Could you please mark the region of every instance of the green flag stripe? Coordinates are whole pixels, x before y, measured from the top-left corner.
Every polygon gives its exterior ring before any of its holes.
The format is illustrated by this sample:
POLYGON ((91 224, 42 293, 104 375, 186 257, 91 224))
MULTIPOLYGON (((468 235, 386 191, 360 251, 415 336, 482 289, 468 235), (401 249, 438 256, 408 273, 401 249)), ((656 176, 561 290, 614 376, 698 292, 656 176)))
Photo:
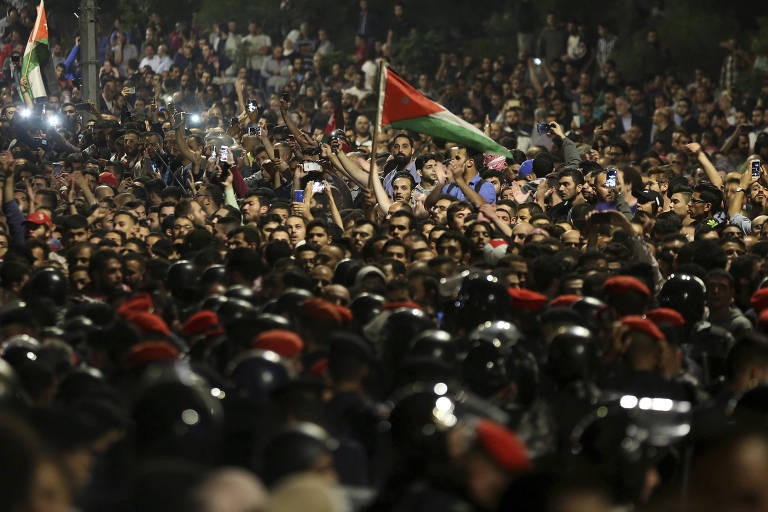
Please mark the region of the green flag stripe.
POLYGON ((402 129, 425 134, 461 144, 462 145, 491 154, 501 155, 512 158, 512 154, 503 147, 485 136, 466 129, 462 127, 440 119, 430 116, 419 117, 398 121, 391 123, 384 128, 391 128, 402 129))
POLYGON ((37 41, 34 47, 28 52, 24 54, 22 65, 22 74, 25 75, 33 68, 46 62, 50 57, 50 49, 47 39, 42 39, 37 41))

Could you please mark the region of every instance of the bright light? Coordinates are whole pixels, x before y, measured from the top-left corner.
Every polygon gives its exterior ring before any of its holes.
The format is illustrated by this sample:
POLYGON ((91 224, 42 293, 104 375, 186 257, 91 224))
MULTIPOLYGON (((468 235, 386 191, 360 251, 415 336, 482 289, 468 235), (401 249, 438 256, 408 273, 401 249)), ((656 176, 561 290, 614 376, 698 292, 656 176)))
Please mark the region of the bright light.
POLYGON ((633 395, 623 395, 620 400, 620 407, 627 409, 632 409, 636 407, 638 403, 638 398, 633 395))
POLYGON ((652 409, 658 411, 671 411, 673 406, 672 400, 664 398, 653 398, 652 401, 652 409))
POLYGON ((434 393, 438 395, 445 395, 448 389, 446 384, 444 383, 436 383, 434 387, 434 393))
POLYGON ((187 425, 191 426, 197 424, 199 421, 199 415, 196 410, 191 409, 187 409, 182 412, 181 417, 182 421, 187 425))
POLYGON ((27 108, 23 109, 19 112, 21 116, 22 117, 26 118, 30 116, 31 114, 31 110, 27 108))
POLYGON ((191 122, 194 123, 199 123, 201 119, 199 114, 192 114, 190 117, 191 122))
POLYGON ((644 397, 639 400, 639 408, 643 410, 648 410, 652 408, 652 403, 653 403, 652 399, 647 397, 644 397))
POLYGON ((173 96, 170 95, 165 98, 166 103, 171 103, 173 100, 173 96))
POLYGON ((453 406, 452 402, 449 398, 442 396, 436 400, 435 404, 438 411, 443 412, 447 412, 452 410, 453 406))
POLYGON ((59 125, 60 124, 60 120, 58 116, 56 115, 50 115, 47 120, 48 124, 55 127, 59 125))

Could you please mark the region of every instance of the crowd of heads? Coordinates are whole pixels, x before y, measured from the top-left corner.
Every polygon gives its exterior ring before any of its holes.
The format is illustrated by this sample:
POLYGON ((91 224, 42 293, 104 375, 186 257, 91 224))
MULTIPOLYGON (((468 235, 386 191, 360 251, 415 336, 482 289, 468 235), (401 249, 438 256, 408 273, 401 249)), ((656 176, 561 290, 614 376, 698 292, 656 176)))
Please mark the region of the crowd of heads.
POLYGON ((81 86, 86 70, 78 47, 51 38, 53 68, 47 97, 32 98, 18 69, 34 11, 11 9, 5 19, 0 160, 0 460, 0 484, 8 511, 53 512, 78 509, 241 511, 594 510, 639 507, 655 510, 764 510, 768 505, 768 232, 768 106, 766 96, 736 87, 756 57, 728 40, 720 76, 711 77, 673 61, 653 29, 641 49, 640 79, 624 80, 611 57, 619 42, 608 25, 563 24, 554 13, 538 16, 532 2, 521 1, 515 14, 535 20, 517 33, 518 52, 474 57, 456 48, 447 49, 428 76, 390 59, 399 40, 419 27, 401 3, 389 14, 374 11, 362 0, 349 29, 358 34, 352 49, 283 2, 285 24, 271 27, 236 19, 210 26, 149 17, 139 28, 101 19, 98 34, 98 101, 87 102, 81 86), (388 63, 416 88, 503 147, 505 155, 488 154, 454 141, 375 125, 380 63, 388 63))

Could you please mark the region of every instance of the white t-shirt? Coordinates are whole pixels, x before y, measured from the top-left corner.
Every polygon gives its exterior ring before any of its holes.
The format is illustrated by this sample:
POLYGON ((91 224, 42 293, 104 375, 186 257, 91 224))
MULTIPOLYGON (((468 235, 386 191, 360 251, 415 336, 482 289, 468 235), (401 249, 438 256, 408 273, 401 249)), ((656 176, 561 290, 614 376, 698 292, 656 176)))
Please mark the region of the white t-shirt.
MULTIPOLYGON (((265 47, 272 47, 271 37, 265 34, 253 35, 249 34, 243 37, 242 41, 249 44, 248 51, 259 50, 265 47)), ((261 70, 260 69, 267 55, 253 55, 248 59, 249 67, 251 69, 261 70)))

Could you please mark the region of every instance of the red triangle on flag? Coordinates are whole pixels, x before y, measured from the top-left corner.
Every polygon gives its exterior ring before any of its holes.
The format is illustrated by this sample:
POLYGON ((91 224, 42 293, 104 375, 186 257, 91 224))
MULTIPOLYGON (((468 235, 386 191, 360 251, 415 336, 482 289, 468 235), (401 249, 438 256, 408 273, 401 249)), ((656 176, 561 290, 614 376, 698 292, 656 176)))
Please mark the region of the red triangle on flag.
POLYGON ((425 97, 398 75, 385 67, 386 80, 381 122, 381 126, 385 127, 394 122, 430 115, 445 110, 443 107, 425 97))
POLYGON ((41 1, 41 5, 39 7, 40 11, 40 23, 38 27, 37 33, 34 40, 48 39, 48 30, 47 19, 44 7, 41 1))

